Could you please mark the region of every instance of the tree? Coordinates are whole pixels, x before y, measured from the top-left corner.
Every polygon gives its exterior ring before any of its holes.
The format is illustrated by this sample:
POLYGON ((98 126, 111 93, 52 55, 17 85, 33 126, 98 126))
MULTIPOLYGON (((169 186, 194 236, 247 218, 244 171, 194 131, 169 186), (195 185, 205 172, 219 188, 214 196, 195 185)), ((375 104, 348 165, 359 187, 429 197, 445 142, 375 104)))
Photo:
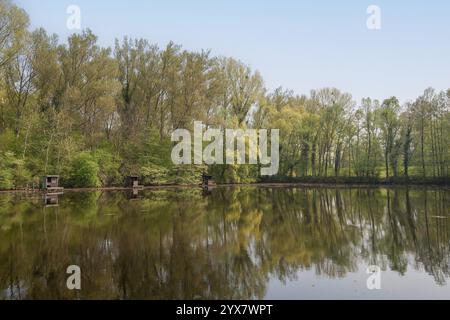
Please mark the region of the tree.
POLYGON ((390 166, 394 171, 394 176, 398 175, 397 174, 398 149, 398 141, 399 125, 398 114, 400 107, 399 103, 395 96, 385 100, 377 111, 378 119, 378 124, 381 131, 381 136, 384 153, 386 176, 388 180, 390 177, 390 166))
POLYGON ((230 58, 222 61, 226 80, 226 92, 228 103, 225 107, 229 115, 236 120, 237 127, 241 127, 247 119, 250 110, 258 102, 260 97, 264 92, 263 80, 261 76, 258 72, 253 73, 250 68, 242 63, 230 58))
POLYGON ((27 14, 23 10, 12 4, 9 0, 0 0, 0 69, 4 68, 11 60, 15 58, 26 42, 27 31, 28 23, 29 23, 27 14))
POLYGON ((409 167, 413 152, 413 135, 412 137, 413 129, 413 122, 411 110, 412 104, 407 104, 405 112, 400 115, 400 122, 402 123, 401 130, 401 136, 403 140, 402 144, 403 146, 403 172, 405 176, 409 176, 409 167))
POLYGON ((88 30, 79 35, 75 34, 70 37, 68 46, 60 46, 60 53, 61 64, 66 85, 65 106, 73 119, 76 119, 76 123, 73 129, 78 130, 85 136, 86 147, 91 148, 99 145, 99 140, 108 128, 107 124, 110 119, 116 112, 115 98, 119 89, 119 85, 117 81, 117 67, 116 62, 110 57, 111 49, 104 49, 97 46, 97 37, 88 30))

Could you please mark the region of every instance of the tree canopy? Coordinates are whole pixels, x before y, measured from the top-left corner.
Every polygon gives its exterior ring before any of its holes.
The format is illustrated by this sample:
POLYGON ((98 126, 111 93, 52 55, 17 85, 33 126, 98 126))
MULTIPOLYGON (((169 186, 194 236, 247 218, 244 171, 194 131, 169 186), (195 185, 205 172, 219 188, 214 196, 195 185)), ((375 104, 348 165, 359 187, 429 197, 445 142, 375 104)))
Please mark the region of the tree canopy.
MULTIPOLYGON (((449 177, 450 155, 450 90, 438 92, 429 87, 417 100, 401 105, 396 97, 387 97, 383 102, 368 98, 356 103, 350 94, 331 88, 312 90, 309 95, 298 95, 281 87, 271 92, 266 88, 261 74, 235 58, 212 56, 209 51, 191 52, 172 42, 163 48, 144 39, 117 39, 114 48, 102 48, 90 29, 71 35, 64 44, 41 28, 30 32, 26 12, 5 0, 0 0, 0 160, 0 180, 0 188, 19 188, 37 182, 39 176, 59 173, 65 186, 81 186, 72 178, 80 168, 80 153, 93 164, 95 177, 87 178, 82 186, 109 186, 121 184, 127 175, 139 175, 147 184, 194 182, 205 168, 197 166, 182 167, 173 165, 170 159, 171 146, 170 133, 177 128, 193 129, 194 121, 201 121, 208 127, 281 129, 279 177, 355 177, 386 178, 405 176, 441 178, 449 177)), ((248 166, 211 165, 208 169, 219 182, 250 182, 259 180, 258 170, 248 166)))

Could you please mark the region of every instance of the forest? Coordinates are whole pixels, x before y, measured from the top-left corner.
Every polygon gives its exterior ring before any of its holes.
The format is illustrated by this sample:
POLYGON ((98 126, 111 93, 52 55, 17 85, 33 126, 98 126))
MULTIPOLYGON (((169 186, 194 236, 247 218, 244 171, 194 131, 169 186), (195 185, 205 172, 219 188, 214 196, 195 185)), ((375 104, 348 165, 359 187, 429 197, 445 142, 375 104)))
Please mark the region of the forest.
POLYGON ((332 88, 315 89, 308 94, 298 94, 281 87, 272 91, 267 89, 261 74, 236 58, 212 56, 209 50, 191 52, 172 42, 162 48, 144 39, 118 38, 112 48, 99 46, 97 36, 88 29, 72 35, 63 41, 41 29, 30 30, 27 13, 9 1, 0 0, 0 190, 21 189, 39 185, 40 177, 50 174, 60 175, 64 187, 103 187, 122 186, 127 176, 138 175, 144 185, 191 184, 200 182, 202 172, 207 170, 218 183, 249 183, 262 181, 258 166, 242 165, 174 165, 170 157, 172 148, 171 133, 178 128, 193 129, 194 121, 202 121, 207 127, 228 128, 280 129, 280 171, 271 181, 376 181, 396 181, 436 183, 448 183, 450 163, 450 90, 440 92, 428 87, 416 100, 401 104, 396 97, 387 97, 382 101, 366 98, 359 102, 354 101, 351 94, 332 88))

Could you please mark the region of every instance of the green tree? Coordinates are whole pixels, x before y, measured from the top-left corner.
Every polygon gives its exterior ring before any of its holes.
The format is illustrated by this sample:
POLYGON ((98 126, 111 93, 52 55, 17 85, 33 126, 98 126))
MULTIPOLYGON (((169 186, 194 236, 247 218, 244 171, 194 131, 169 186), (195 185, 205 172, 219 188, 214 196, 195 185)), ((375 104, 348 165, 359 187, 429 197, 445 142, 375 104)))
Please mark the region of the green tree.
POLYGON ((71 164, 70 173, 69 171, 70 178, 68 183, 72 187, 78 188, 87 187, 93 187, 93 188, 101 186, 100 180, 98 176, 100 171, 100 167, 93 156, 86 152, 84 152, 75 157, 71 164))
POLYGON ((398 115, 400 108, 399 102, 396 97, 392 97, 383 101, 383 103, 377 111, 378 119, 378 124, 381 131, 381 138, 384 154, 386 178, 390 179, 390 168, 393 168, 393 175, 397 176, 398 151, 399 151, 398 147, 399 129, 400 129, 398 115))

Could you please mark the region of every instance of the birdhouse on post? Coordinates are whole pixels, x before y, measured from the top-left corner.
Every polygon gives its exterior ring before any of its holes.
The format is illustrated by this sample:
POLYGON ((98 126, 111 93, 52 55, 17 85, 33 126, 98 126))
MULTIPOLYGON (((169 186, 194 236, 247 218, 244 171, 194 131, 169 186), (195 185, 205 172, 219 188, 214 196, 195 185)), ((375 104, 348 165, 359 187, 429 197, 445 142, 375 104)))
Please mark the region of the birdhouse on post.
POLYGON ((143 188, 143 186, 140 186, 139 183, 139 177, 137 176, 129 176, 127 180, 127 187, 135 189, 139 188, 143 188))
POLYGON ((56 192, 61 191, 65 188, 59 187, 59 176, 55 175, 48 175, 43 177, 42 186, 43 189, 49 192, 56 192))
POLYGON ((212 176, 206 175, 204 172, 202 175, 202 186, 203 188, 207 188, 215 185, 214 181, 212 180, 213 178, 212 176))

